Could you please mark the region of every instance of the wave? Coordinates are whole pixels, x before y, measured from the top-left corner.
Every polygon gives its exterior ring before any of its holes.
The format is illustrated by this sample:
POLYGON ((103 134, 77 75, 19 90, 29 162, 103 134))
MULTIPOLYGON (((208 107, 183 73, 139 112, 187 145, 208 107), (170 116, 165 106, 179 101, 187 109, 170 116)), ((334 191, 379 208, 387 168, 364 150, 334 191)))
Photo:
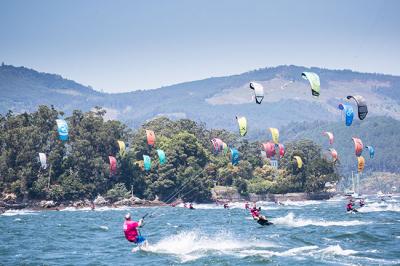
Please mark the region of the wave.
POLYGON ((394 212, 400 212, 400 206, 396 204, 378 203, 371 203, 373 204, 369 204, 358 209, 359 212, 367 213, 368 212, 387 212, 385 211, 394 212))
POLYGON ((6 211, 2 214, 0 215, 4 216, 8 216, 25 215, 37 215, 38 213, 38 211, 28 210, 8 210, 6 211))
POLYGON ((106 211, 125 210, 129 210, 133 207, 126 206, 114 207, 109 207, 106 206, 102 207, 97 207, 93 210, 90 208, 92 207, 84 207, 80 208, 72 207, 67 207, 63 209, 60 209, 60 211, 67 211, 72 212, 77 211, 99 211, 101 212, 106 211))
POLYGON ((183 262, 192 261, 208 255, 211 253, 221 253, 228 254, 232 253, 232 255, 238 252, 252 249, 273 247, 274 245, 271 243, 263 241, 250 241, 252 240, 241 241, 235 237, 234 237, 228 232, 221 232, 218 234, 211 236, 195 231, 185 231, 175 235, 167 237, 154 244, 149 244, 146 250, 147 252, 169 254, 178 257, 183 262))
POLYGON ((360 252, 354 250, 348 249, 349 250, 344 249, 339 245, 334 245, 326 247, 321 249, 317 246, 313 245, 314 246, 306 246, 293 248, 283 251, 259 250, 248 250, 242 251, 237 253, 236 256, 241 257, 256 256, 260 256, 269 258, 273 256, 281 257, 306 256, 310 256, 314 257, 319 254, 324 256, 329 255, 345 256, 354 255, 360 252))
POLYGON ((304 201, 297 201, 285 200, 287 201, 280 202, 285 206, 295 206, 299 207, 311 205, 318 205, 323 203, 323 201, 308 200, 304 201))
POLYGON ((359 251, 351 250, 345 250, 340 247, 340 245, 335 245, 333 246, 328 246, 328 247, 318 251, 320 253, 336 255, 346 256, 351 255, 357 254, 358 252, 359 251))
POLYGON ((356 220, 348 221, 334 221, 316 220, 308 219, 296 218, 294 214, 293 213, 289 213, 289 214, 283 217, 276 218, 271 220, 274 224, 278 224, 285 225, 292 227, 314 226, 321 226, 325 227, 330 226, 356 226, 361 225, 370 224, 370 222, 364 222, 356 220))

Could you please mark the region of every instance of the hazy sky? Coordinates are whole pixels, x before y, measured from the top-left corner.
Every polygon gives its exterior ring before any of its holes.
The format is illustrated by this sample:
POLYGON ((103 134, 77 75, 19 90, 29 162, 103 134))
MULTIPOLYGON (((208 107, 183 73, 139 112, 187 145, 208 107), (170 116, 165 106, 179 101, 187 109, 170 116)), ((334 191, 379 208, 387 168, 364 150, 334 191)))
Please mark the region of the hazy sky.
POLYGON ((155 88, 180 82, 239 73, 263 67, 290 64, 340 69, 344 68, 367 72, 376 72, 400 75, 400 1, 370 0, 316 1, 236 1, 232 0, 222 1, 213 0, 193 1, 180 0, 136 1, 113 0, 108 1, 96 0, 75 1, 67 0, 42 0, 34 1, 0 0, 0 61, 18 66, 26 66, 40 71, 60 74, 65 77, 100 90, 116 92, 155 88))

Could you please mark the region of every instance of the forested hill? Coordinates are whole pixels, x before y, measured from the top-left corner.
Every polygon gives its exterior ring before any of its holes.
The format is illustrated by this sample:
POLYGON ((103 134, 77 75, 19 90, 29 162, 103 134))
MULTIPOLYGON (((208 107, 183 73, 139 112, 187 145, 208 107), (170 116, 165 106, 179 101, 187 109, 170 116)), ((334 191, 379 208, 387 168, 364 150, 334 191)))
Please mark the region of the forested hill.
POLYGON ((75 108, 85 111, 91 110, 95 106, 101 106, 107 110, 107 117, 123 121, 130 127, 137 128, 146 121, 159 116, 165 116, 173 119, 186 118, 206 123, 207 128, 220 128, 236 130, 235 115, 247 116, 249 127, 248 137, 253 139, 268 127, 279 127, 295 122, 322 120, 327 121, 335 121, 341 116, 336 106, 349 94, 361 94, 366 98, 369 109, 368 119, 374 116, 386 115, 400 120, 400 77, 378 74, 359 73, 348 70, 333 70, 295 66, 282 66, 260 69, 233 76, 217 77, 174 85, 153 90, 114 94, 102 93, 56 75, 41 73, 27 68, 2 65, 0 69, 0 113, 5 113, 9 110, 19 113, 23 111, 35 111, 39 104, 52 105, 70 115, 75 108), (318 73, 321 79, 321 96, 317 99, 312 97, 307 81, 301 78, 302 71, 312 71, 318 73), (252 97, 253 91, 248 88, 249 81, 256 81, 264 85, 266 94, 262 104, 257 106, 252 97))
POLYGON ((0 195, 14 194, 20 199, 50 199, 59 201, 88 198, 92 199, 99 194, 115 200, 129 195, 128 190, 133 186, 133 192, 136 196, 153 199, 157 196, 162 200, 180 198, 191 201, 209 201, 211 195, 210 190, 214 185, 235 186, 241 194, 255 193, 317 192, 323 190, 326 182, 335 182, 340 177, 334 164, 322 158, 320 148, 311 141, 302 140, 286 143, 286 154, 280 161, 279 169, 272 168, 260 154, 260 143, 246 140, 224 130, 208 130, 203 125, 187 119, 172 121, 166 118, 158 118, 147 123, 134 132, 118 121, 104 119, 104 110, 98 109, 86 113, 76 110, 70 117, 64 117, 68 124, 68 140, 60 141, 55 120, 63 115, 57 109, 40 106, 36 112, 17 115, 9 113, 5 116, 0 116, 0 195), (239 162, 231 159, 231 154, 228 149, 226 154, 213 151, 210 140, 215 137, 221 138, 232 148, 239 149, 239 162), (146 140, 146 133, 148 129, 154 130, 156 138, 154 146, 149 146, 146 140), (48 167, 42 166, 39 160, 39 153, 46 154, 48 167), (163 150, 166 156, 166 163, 160 162, 157 149, 163 150), (145 155, 149 156, 151 163, 148 169, 143 168, 145 155), (117 163, 115 169, 110 167, 110 156, 114 156, 117 163), (128 148, 124 150, 120 149, 117 141, 123 141, 128 148), (301 156, 304 165, 300 166, 293 156, 301 156))
POLYGON ((378 171, 382 172, 386 171, 399 173, 400 152, 400 141, 399 137, 400 127, 400 121, 394 119, 389 117, 369 117, 362 121, 355 119, 351 127, 346 127, 340 118, 335 122, 311 122, 293 123, 281 129, 281 137, 284 142, 289 140, 302 139, 310 139, 321 145, 326 150, 331 147, 335 148, 338 152, 341 168, 341 174, 350 175, 351 171, 357 171, 357 164, 352 137, 359 137, 363 142, 364 148, 363 155, 366 161, 365 172, 369 172, 378 171), (322 134, 324 130, 334 133, 334 142, 332 146, 329 145, 328 137, 322 134), (375 154, 374 159, 370 158, 368 150, 364 147, 368 145, 375 147, 375 154))
POLYGON ((87 110, 92 104, 83 104, 95 101, 104 98, 104 94, 97 92, 90 87, 86 87, 71 80, 64 79, 59 75, 38 72, 34 70, 23 67, 16 67, 3 64, 0 68, 0 112, 4 114, 9 110, 19 113, 26 111, 29 112, 36 110, 39 105, 52 105, 62 107, 63 111, 70 112, 75 109, 79 109, 79 105, 83 105, 87 110))

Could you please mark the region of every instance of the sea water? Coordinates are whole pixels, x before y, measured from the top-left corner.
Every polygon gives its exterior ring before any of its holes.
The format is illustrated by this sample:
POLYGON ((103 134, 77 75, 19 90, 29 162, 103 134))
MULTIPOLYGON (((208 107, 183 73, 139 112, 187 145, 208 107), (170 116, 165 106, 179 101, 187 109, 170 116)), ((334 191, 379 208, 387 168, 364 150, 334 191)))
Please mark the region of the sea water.
POLYGON ((0 265, 89 265, 263 265, 396 265, 400 264, 400 199, 396 198, 388 203, 369 200, 359 213, 351 214, 345 211, 346 201, 340 198, 326 201, 308 201, 298 202, 286 201, 283 206, 267 202, 259 202, 263 212, 275 225, 263 227, 254 222, 242 203, 232 204, 230 210, 214 204, 194 204, 195 211, 179 207, 125 208, 99 208, 95 210, 70 208, 63 211, 8 211, 0 216, 0 265), (132 253, 133 244, 125 240, 122 226, 126 212, 131 213, 135 220, 150 212, 141 234, 148 239, 149 245, 145 251, 139 250, 132 253))

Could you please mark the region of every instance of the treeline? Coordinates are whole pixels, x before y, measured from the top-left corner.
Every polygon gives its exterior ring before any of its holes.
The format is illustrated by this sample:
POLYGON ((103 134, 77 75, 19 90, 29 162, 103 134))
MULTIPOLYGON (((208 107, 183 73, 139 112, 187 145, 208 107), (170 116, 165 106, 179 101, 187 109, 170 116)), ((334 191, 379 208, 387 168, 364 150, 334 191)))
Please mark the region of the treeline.
POLYGON ((339 174, 349 177, 352 171, 357 172, 357 159, 355 155, 354 145, 352 137, 358 137, 363 141, 364 149, 362 154, 366 161, 364 172, 364 176, 368 176, 374 172, 388 172, 399 173, 400 149, 399 133, 400 131, 400 121, 394 119, 390 117, 380 116, 367 116, 366 119, 361 121, 356 116, 351 126, 346 127, 344 121, 330 122, 305 122, 293 123, 281 129, 281 133, 282 139, 288 141, 296 139, 308 139, 312 140, 321 146, 326 151, 330 146, 327 137, 322 134, 323 131, 331 131, 334 135, 334 143, 332 146, 337 150, 340 163, 339 174), (375 154, 374 158, 370 158, 368 150, 364 148, 368 145, 373 146, 375 150, 375 154))
POLYGON ((242 195, 250 192, 259 193, 314 192, 323 190, 326 182, 338 180, 336 166, 323 158, 320 147, 311 141, 305 140, 285 143, 286 153, 279 163, 279 169, 275 169, 269 165, 269 161, 261 156, 260 150, 261 142, 252 142, 224 130, 207 130, 205 125, 186 119, 172 121, 166 118, 156 118, 134 131, 119 121, 104 120, 105 110, 98 108, 86 113, 76 110, 66 120, 69 127, 69 140, 65 142, 60 141, 55 120, 65 115, 52 107, 40 106, 36 112, 13 115, 12 111, 0 117, 0 190, 3 194, 14 193, 22 200, 34 199, 71 200, 87 198, 92 199, 99 194, 114 198, 127 196, 132 187, 133 194, 141 198, 152 199, 158 197, 164 201, 179 198, 189 201, 209 201, 211 197, 211 188, 216 185, 235 186, 242 195), (231 164, 229 156, 213 153, 210 139, 219 137, 230 146, 239 149, 240 161, 236 167, 231 164), (154 130, 156 137, 155 147, 147 146, 145 129, 154 130), (110 174, 108 156, 117 157, 117 172, 110 174), (150 172, 143 169, 143 155, 149 155, 153 161, 150 172), (43 170, 39 161, 38 152, 46 153, 49 167, 43 170), (156 149, 161 149, 166 153, 167 163, 159 165, 156 149), (127 147, 125 154, 120 155, 117 140, 123 140, 127 147), (303 167, 299 169, 293 156, 300 156, 304 161, 303 167))

